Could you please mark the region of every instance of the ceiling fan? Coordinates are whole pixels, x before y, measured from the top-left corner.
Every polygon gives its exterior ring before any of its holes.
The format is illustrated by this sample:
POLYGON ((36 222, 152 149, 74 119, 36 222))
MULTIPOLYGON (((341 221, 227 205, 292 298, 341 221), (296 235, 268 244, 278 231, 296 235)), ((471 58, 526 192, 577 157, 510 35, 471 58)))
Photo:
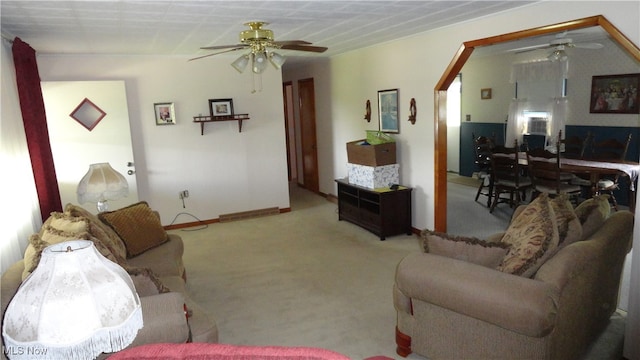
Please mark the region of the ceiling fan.
POLYGON ((259 74, 265 70, 267 65, 267 59, 275 68, 280 69, 285 60, 283 56, 270 49, 277 49, 303 51, 321 53, 327 50, 327 47, 311 46, 310 42, 301 40, 275 41, 273 31, 261 28, 269 23, 258 21, 244 23, 251 29, 242 31, 239 33, 240 44, 203 47, 200 49, 207 50, 225 50, 214 53, 190 59, 189 61, 194 60, 229 52, 240 50, 249 49, 250 51, 240 57, 231 64, 235 69, 242 73, 250 61, 252 64, 252 72, 259 74))
POLYGON ((572 48, 595 49, 600 49, 604 47, 602 44, 594 42, 580 42, 574 43, 573 39, 566 37, 567 31, 556 35, 556 38, 545 44, 540 44, 522 47, 510 50, 511 52, 522 53, 544 48, 552 48, 553 50, 548 57, 549 60, 567 60, 566 48, 572 48))

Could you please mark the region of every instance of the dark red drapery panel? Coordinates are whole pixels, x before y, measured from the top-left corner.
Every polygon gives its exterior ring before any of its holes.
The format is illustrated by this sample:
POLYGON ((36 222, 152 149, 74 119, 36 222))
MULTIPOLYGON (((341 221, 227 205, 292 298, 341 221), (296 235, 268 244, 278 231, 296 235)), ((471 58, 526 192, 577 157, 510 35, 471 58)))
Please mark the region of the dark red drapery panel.
POLYGON ((16 78, 19 98, 28 147, 43 221, 48 218, 50 213, 54 211, 62 211, 62 207, 49 138, 44 104, 36 58, 36 51, 19 38, 14 38, 12 49, 16 73, 16 78))

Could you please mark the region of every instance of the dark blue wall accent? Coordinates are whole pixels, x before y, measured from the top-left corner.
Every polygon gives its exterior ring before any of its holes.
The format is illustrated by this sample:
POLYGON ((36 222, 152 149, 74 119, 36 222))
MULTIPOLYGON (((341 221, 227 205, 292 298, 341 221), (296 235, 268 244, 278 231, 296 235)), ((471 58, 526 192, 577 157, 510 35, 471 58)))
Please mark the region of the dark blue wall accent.
MULTIPOLYGON (((505 131, 506 124, 502 123, 492 123, 462 122, 460 130, 460 175, 465 176, 472 176, 474 171, 476 171, 474 163, 473 136, 487 136, 491 137, 495 135, 497 145, 504 145, 505 131)), ((626 159, 632 161, 638 161, 640 158, 640 128, 636 127, 610 127, 596 126, 568 125, 566 128, 566 136, 573 136, 586 137, 588 132, 593 133, 595 142, 611 138, 615 138, 624 141, 630 132, 632 137, 627 154, 626 159)), ((625 177, 621 182, 621 188, 615 194, 616 198, 620 204, 628 205, 629 201, 628 196, 628 181, 625 177)), ((530 148, 539 146, 537 137, 528 139, 530 148)), ((592 149, 587 149, 588 153, 592 149)))
POLYGON ((474 150, 473 137, 485 136, 490 137, 495 137, 497 145, 504 145, 505 131, 506 124, 502 123, 490 123, 468 122, 462 122, 460 130, 460 155, 459 174, 465 176, 472 176, 476 169, 474 163, 475 155, 474 150))

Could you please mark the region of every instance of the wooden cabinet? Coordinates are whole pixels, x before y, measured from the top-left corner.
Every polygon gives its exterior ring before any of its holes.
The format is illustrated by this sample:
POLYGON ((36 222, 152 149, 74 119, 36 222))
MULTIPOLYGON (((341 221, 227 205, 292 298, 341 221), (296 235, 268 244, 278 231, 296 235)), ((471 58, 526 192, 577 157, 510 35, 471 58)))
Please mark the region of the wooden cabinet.
POLYGON ((379 236, 380 240, 384 240, 388 236, 403 234, 412 235, 411 218, 411 188, 400 186, 396 191, 388 188, 376 189, 370 189, 348 183, 345 178, 336 180, 338 188, 338 194, 339 220, 346 220, 364 228, 379 236))

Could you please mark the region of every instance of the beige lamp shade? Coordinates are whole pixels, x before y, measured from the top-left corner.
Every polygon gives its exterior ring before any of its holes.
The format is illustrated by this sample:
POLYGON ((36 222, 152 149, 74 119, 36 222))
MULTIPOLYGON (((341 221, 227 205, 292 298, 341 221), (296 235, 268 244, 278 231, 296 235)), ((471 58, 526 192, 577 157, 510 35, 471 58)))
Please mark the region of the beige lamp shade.
POLYGON ((97 163, 91 164, 88 171, 84 176, 78 185, 77 190, 77 197, 80 204, 88 202, 97 203, 99 211, 107 211, 106 200, 116 200, 128 196, 128 184, 124 176, 112 168, 109 163, 97 163))
POLYGON ((101 255, 90 240, 71 240, 44 248, 38 267, 22 284, 6 309, 2 332, 6 353, 10 359, 93 359, 102 353, 109 353, 121 350, 132 343, 143 324, 141 304, 131 278, 123 268, 101 255))

